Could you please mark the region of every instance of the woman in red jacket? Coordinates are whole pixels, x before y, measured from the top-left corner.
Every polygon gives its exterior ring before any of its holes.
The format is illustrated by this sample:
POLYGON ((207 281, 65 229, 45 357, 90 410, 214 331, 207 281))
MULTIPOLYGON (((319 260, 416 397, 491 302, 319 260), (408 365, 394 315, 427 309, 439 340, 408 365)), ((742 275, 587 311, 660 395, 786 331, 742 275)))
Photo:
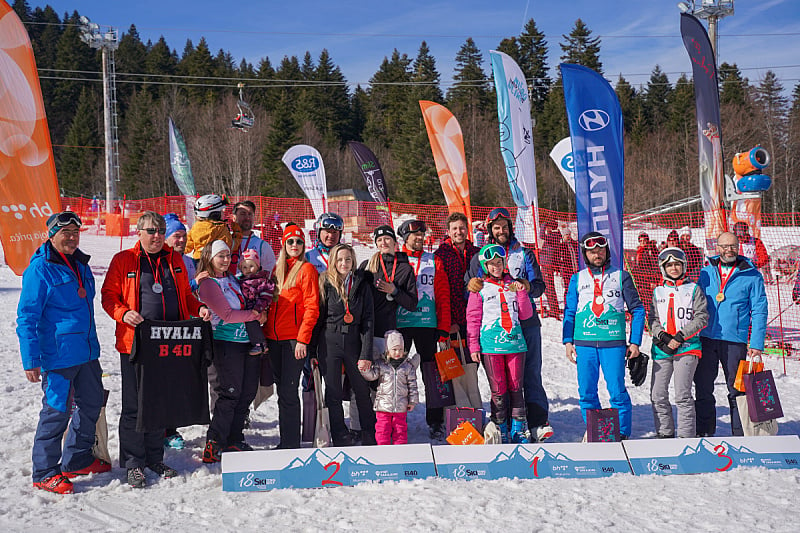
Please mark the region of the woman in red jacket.
POLYGON ((265 328, 278 397, 280 442, 277 447, 283 449, 300 448, 300 414, 301 410, 298 389, 301 372, 307 353, 307 346, 311 341, 313 330, 319 315, 319 292, 317 271, 305 258, 304 234, 296 224, 288 223, 283 233, 280 251, 275 270, 275 294, 269 310, 265 328))

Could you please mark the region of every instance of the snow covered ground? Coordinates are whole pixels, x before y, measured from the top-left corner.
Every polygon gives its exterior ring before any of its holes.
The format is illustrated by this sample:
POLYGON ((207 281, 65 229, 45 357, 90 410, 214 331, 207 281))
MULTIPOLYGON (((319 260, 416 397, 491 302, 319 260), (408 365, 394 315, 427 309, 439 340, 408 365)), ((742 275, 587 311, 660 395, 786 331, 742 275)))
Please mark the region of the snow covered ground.
MULTIPOLYGON (((455 482, 439 479, 411 482, 393 482, 327 490, 281 490, 263 493, 222 493, 220 466, 205 466, 199 461, 206 428, 197 426, 182 430, 188 445, 184 451, 167 450, 165 461, 180 471, 182 476, 167 481, 149 477, 145 490, 131 490, 124 481, 124 471, 116 467, 110 472, 75 481, 75 495, 59 496, 31 489, 30 451, 41 398, 40 386, 26 382, 21 366, 15 330, 15 315, 22 280, 5 266, 0 266, 0 306, 7 314, 0 322, 0 367, 1 381, 0 410, 4 419, 4 440, 0 452, 0 531, 145 531, 353 530, 391 531, 518 530, 524 531, 615 530, 653 531, 688 527, 696 531, 797 531, 795 510, 800 493, 800 470, 773 471, 762 468, 741 468, 726 473, 668 477, 635 477, 624 473, 597 480, 548 479, 455 482)), ((545 318, 543 327, 544 381, 550 400, 555 442, 579 442, 584 430, 577 402, 575 367, 566 360, 560 341, 560 322, 545 318)), ((118 354, 114 350, 114 325, 99 305, 99 296, 95 302, 105 387, 112 391, 108 406, 111 456, 118 455, 117 427, 120 408, 118 354)), ((783 361, 768 358, 765 365, 774 371, 786 417, 780 420, 780 434, 800 434, 800 361, 787 360, 787 375, 783 376, 783 361)), ((277 444, 277 404, 274 396, 253 415, 253 426, 246 438, 258 450, 277 444)), ((120 239, 87 234, 82 235, 81 248, 90 254, 99 288, 111 257, 120 249, 120 239)), ((633 439, 654 437, 648 386, 631 389, 633 401, 633 439)), ((424 408, 410 413, 409 432, 410 442, 427 442, 424 408)), ((719 409, 718 435, 730 434, 725 409, 719 409)), ((721 375, 717 382, 717 404, 726 405, 721 375)), ((484 400, 489 400, 488 384, 481 370, 481 384, 484 400)), ((123 246, 132 246, 133 238, 127 238, 123 246)))

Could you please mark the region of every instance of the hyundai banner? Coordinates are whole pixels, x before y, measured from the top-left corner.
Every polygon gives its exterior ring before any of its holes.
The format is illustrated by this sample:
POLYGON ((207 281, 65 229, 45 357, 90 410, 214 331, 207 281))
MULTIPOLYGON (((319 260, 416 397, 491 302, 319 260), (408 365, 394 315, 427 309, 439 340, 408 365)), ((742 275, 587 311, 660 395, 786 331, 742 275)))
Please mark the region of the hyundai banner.
POLYGON ((561 71, 573 153, 578 230, 580 236, 591 231, 598 231, 609 239, 611 263, 614 267, 622 268, 623 246, 622 233, 624 185, 623 119, 618 99, 610 84, 598 73, 584 66, 562 63, 560 67, 561 71))

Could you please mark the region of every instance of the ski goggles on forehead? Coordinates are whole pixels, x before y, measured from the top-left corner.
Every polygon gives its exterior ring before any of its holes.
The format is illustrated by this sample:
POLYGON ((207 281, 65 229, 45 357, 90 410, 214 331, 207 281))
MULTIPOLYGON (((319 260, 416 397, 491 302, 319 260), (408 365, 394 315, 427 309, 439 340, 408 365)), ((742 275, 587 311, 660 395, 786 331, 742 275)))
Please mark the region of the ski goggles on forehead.
POLYGON ((499 218, 505 218, 511 220, 510 214, 508 210, 504 208, 496 208, 491 210, 487 218, 486 223, 491 224, 499 218))
POLYGON ((601 236, 594 237, 590 237, 584 240, 581 244, 584 250, 588 250, 596 248, 603 248, 608 246, 608 241, 605 237, 601 236))
POLYGON ((319 229, 331 230, 342 231, 343 229, 343 221, 340 219, 328 218, 321 221, 319 225, 319 229))
POLYGON ((425 232, 427 228, 423 221, 413 220, 408 222, 407 228, 407 233, 425 232))
POLYGON ((659 256, 659 265, 665 265, 672 262, 679 262, 685 264, 686 262, 686 258, 685 253, 681 250, 677 250, 672 249, 663 251, 659 256))
POLYGON ((480 259, 486 262, 498 257, 505 259, 506 257, 506 253, 505 249, 501 246, 494 246, 480 251, 480 259))
POLYGON ((69 211, 65 211, 57 214, 50 220, 48 222, 48 228, 62 228, 72 224, 76 225, 78 227, 82 227, 82 222, 79 216, 73 212, 69 211))

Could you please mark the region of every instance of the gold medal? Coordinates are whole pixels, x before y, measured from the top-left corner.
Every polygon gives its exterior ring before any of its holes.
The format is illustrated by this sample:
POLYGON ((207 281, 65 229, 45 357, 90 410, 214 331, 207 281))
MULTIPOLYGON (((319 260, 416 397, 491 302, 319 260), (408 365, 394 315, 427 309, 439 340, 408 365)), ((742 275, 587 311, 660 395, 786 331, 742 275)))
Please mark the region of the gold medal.
POLYGON ((716 297, 715 298, 717 302, 723 302, 725 299, 724 293, 720 292, 716 295, 716 297))

